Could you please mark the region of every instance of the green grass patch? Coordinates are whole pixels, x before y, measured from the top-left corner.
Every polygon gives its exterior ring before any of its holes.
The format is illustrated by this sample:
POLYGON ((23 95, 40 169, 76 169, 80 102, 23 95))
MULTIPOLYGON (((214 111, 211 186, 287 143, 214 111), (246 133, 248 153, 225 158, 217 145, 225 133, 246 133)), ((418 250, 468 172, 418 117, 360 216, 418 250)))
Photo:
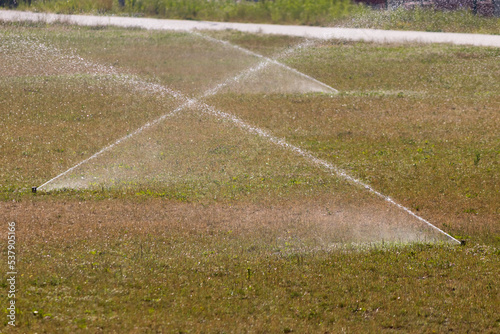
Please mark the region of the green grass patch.
POLYGON ((357 14, 354 14, 352 20, 346 20, 340 24, 347 27, 395 30, 411 30, 433 32, 455 32, 468 33, 489 34, 500 35, 500 18, 496 17, 484 17, 480 15, 474 15, 471 10, 461 10, 449 11, 430 9, 426 9, 417 7, 410 10, 399 8, 395 10, 382 11, 376 10, 367 10, 357 14))
POLYGON ((347 0, 323 0, 317 1, 303 0, 283 1, 285 0, 255 2, 251 1, 242 1, 222 0, 214 1, 192 0, 188 1, 178 0, 163 0, 159 1, 143 0, 126 1, 124 8, 118 5, 118 1, 104 0, 69 1, 35 1, 30 6, 22 4, 21 8, 31 10, 73 14, 78 13, 118 13, 176 19, 226 21, 299 24, 315 25, 326 24, 334 18, 341 18, 363 9, 347 0))

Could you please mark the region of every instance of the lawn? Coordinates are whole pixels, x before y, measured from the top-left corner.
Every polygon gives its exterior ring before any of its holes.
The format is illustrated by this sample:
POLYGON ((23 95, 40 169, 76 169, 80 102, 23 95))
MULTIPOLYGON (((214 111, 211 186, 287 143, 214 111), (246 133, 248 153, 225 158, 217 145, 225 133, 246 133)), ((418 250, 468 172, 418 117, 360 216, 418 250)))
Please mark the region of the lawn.
MULTIPOLYGON (((372 332, 402 330, 408 332, 497 332, 500 328, 498 312, 500 265, 499 188, 500 72, 499 49, 441 45, 385 45, 336 41, 310 41, 305 48, 293 48, 304 39, 225 32, 180 33, 38 24, 3 24, 1 30, 0 89, 0 198, 2 265, 7 268, 7 222, 16 221, 18 286, 16 328, 10 327, 5 316, 2 331, 9 332, 266 332, 372 332), (466 244, 461 246, 402 210, 317 163, 312 157, 338 168, 398 202, 466 244), (205 35, 269 56, 340 91, 336 95, 283 67, 215 41, 205 35), (126 139, 31 194, 31 187, 41 185, 127 135, 126 139)), ((5 294, 0 301, 6 314, 9 300, 5 294)), ((2 275, 2 287, 7 290, 7 274, 2 275)))

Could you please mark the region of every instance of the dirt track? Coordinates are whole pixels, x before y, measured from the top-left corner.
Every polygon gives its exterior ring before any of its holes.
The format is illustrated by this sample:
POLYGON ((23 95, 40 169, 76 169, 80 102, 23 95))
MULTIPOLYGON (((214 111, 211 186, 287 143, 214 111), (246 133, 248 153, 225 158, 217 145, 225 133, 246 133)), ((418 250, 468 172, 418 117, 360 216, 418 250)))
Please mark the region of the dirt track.
POLYGON ((406 42, 427 43, 448 43, 460 45, 467 45, 500 47, 500 36, 494 35, 427 32, 379 30, 372 29, 336 28, 301 26, 237 23, 155 19, 147 18, 140 18, 78 15, 66 15, 0 10, 0 20, 7 21, 38 21, 50 23, 55 22, 65 22, 78 25, 91 26, 97 26, 110 25, 124 27, 133 27, 158 30, 178 30, 182 31, 199 30, 225 30, 229 29, 252 33, 274 34, 325 39, 342 39, 354 41, 370 41, 384 43, 402 43, 406 42))

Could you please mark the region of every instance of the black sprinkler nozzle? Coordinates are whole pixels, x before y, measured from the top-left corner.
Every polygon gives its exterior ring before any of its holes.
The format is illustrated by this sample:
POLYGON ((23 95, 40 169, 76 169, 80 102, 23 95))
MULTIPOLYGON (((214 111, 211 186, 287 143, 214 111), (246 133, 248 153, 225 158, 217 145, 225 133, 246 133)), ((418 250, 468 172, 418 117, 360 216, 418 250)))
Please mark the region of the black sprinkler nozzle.
POLYGON ((37 191, 37 187, 32 187, 32 193, 36 193, 37 191))

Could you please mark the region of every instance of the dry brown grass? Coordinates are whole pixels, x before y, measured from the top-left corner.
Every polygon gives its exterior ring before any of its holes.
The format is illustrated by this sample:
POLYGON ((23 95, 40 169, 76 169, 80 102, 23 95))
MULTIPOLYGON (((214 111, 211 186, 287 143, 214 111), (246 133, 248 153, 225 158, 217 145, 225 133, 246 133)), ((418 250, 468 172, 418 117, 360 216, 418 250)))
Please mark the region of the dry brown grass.
POLYGON ((155 31, 125 30, 116 31, 105 29, 95 31, 77 30, 67 35, 63 39, 59 36, 44 36, 45 40, 64 50, 78 45, 77 52, 87 59, 96 63, 112 66, 121 73, 127 73, 137 75, 146 80, 151 79, 189 95, 198 95, 229 77, 233 76, 257 62, 257 57, 246 55, 230 47, 215 43, 198 36, 182 32, 163 34, 155 31), (91 39, 93 43, 87 43, 91 39))
POLYGON ((286 138, 295 145, 306 148, 322 158, 348 171, 353 175, 367 181, 382 192, 400 200, 403 204, 416 210, 426 218, 459 234, 498 234, 498 142, 494 134, 499 123, 496 103, 485 103, 479 111, 472 106, 443 103, 435 109, 431 101, 412 98, 342 97, 329 97, 277 96, 268 98, 264 103, 255 103, 256 96, 227 96, 226 98, 214 97, 209 103, 224 106, 228 110, 235 110, 238 116, 264 129, 272 129, 275 135, 286 138))
MULTIPOLYGON (((331 222, 318 223, 317 217, 326 211, 315 203, 295 203, 255 205, 218 204, 207 206, 155 199, 145 201, 123 200, 87 201, 52 199, 1 204, 2 220, 17 220, 20 284, 17 302, 20 312, 17 316, 18 326, 13 332, 44 331, 72 332, 77 331, 109 332, 182 331, 186 332, 229 331, 259 332, 263 331, 336 332, 345 329, 356 331, 387 331, 396 328, 407 331, 495 331, 498 327, 493 306, 498 303, 498 249, 484 246, 469 247, 417 245, 405 247, 373 245, 366 249, 335 243, 338 239, 331 222)), ((349 221, 364 215, 362 235, 373 232, 373 226, 366 225, 366 216, 357 204, 351 207, 341 202, 349 221)), ((352 233, 351 225, 341 233, 352 233)))
POLYGON ((75 77, 46 77, 2 79, 3 89, 1 93, 6 108, 1 116, 5 131, 1 133, 4 153, 0 158, 1 163, 0 174, 4 178, 8 178, 10 185, 3 183, 4 188, 15 184, 20 188, 30 187, 34 184, 41 184, 58 172, 67 169, 97 151, 110 142, 130 132, 143 125, 144 119, 157 117, 174 106, 173 100, 167 97, 160 99, 136 93, 124 84, 110 77, 79 76, 75 77))
MULTIPOLYGON (((498 69, 495 49, 433 46, 390 46, 383 48, 370 44, 348 43, 323 43, 286 60, 292 65, 336 87, 348 91, 338 97, 274 95, 265 97, 248 94, 215 96, 211 103, 296 144, 345 169, 436 222, 460 235, 480 230, 486 234, 496 230, 496 201, 498 166, 496 162, 498 142, 495 138, 498 102, 493 94, 498 84, 493 78, 498 69), (460 89, 460 96, 451 101, 447 95, 454 89, 460 89), (451 220, 452 216, 458 217, 459 224, 451 220), (358 66, 345 66, 354 61, 358 66)), ((10 191, 40 183, 91 154, 104 145, 136 128, 146 119, 153 119, 176 104, 163 97, 147 101, 148 96, 122 93, 131 89, 111 75, 115 73, 134 73, 188 91, 198 91, 256 61, 249 56, 235 57, 238 51, 189 35, 110 29, 96 30, 50 27, 33 35, 28 27, 6 32, 12 50, 5 53, 5 66, 10 66, 9 90, 4 90, 4 98, 12 109, 4 115, 6 127, 4 149, 11 153, 4 155, 3 175, 14 175, 17 183, 3 186, 10 191), (12 63, 16 53, 27 66, 12 63), (38 69, 47 77, 27 77, 38 69), (37 52, 28 56, 24 49, 35 46, 37 52), (12 112, 26 119, 11 118, 12 112), (103 73, 108 76, 96 77, 93 73, 103 73), (71 52, 61 51, 76 45, 71 52), (116 123, 117 114, 124 123, 116 123), (188 59, 197 66, 187 66, 188 59), (45 140, 32 142, 37 136, 45 140), (87 56, 82 62, 78 54, 87 56), (201 71, 203 67, 215 72, 201 71), (47 43, 39 43, 42 37, 47 43)), ((196 132, 195 119, 174 126, 176 130, 159 144, 155 153, 147 154, 152 147, 137 145, 137 156, 127 155, 116 166, 139 163, 138 168, 130 168, 133 178, 149 169, 153 171, 164 168, 162 164, 146 166, 153 159, 164 153, 174 156, 190 150, 189 144, 162 150, 167 141, 173 142, 188 130, 196 132)), ((206 152, 215 149, 218 153, 209 164, 212 174, 202 171, 203 162, 184 159, 184 164, 194 163, 193 168, 186 166, 170 179, 186 178, 188 169, 200 169, 196 177, 215 182, 216 186, 246 171, 237 167, 221 179, 215 176, 224 166, 218 161, 224 153, 213 144, 201 147, 192 157, 204 160, 210 157, 206 152)), ((215 35, 273 55, 296 40, 264 37, 263 49, 258 47, 259 37, 224 32, 215 35)), ((228 132, 225 138, 213 134, 220 125, 215 124, 205 138, 196 138, 195 142, 227 140, 236 134, 228 132)), ((311 170, 295 175, 285 168, 277 182, 292 181, 296 175, 311 179, 311 170)), ((237 193, 254 192, 242 183, 251 181, 244 179, 236 185, 237 193)), ((225 157, 232 163, 248 164, 243 155, 225 157)), ((200 198, 189 184, 191 198, 200 198)), ((253 165, 259 166, 258 155, 253 154, 253 165)), ((139 180, 125 180, 133 185, 144 183, 139 180)), ((244 151, 241 140, 237 150, 244 151)), ((287 165, 292 165, 293 157, 289 157, 287 165)), ((149 141, 147 135, 137 140, 149 141)), ((161 128, 155 136, 168 129, 161 128)), ((203 196, 215 189, 208 188, 203 196)), ((153 194, 163 194, 160 189, 153 194)))
POLYGON ((18 222, 22 244, 45 243, 48 237, 53 242, 69 242, 86 239, 101 239, 112 238, 121 230, 125 229, 136 235, 160 235, 157 233, 178 234, 183 238, 189 235, 219 232, 230 233, 235 238, 258 244, 266 251, 273 251, 276 242, 289 241, 289 251, 307 252, 335 249, 343 244, 380 243, 402 243, 410 241, 431 242, 449 242, 446 237, 397 209, 389 207, 376 198, 366 198, 361 202, 359 197, 341 198, 333 195, 302 199, 275 201, 262 201, 258 203, 220 203, 208 205, 196 203, 181 203, 177 201, 157 199, 141 200, 84 201, 70 200, 36 200, 17 203, 6 203, 2 205, 3 220, 18 222))
MULTIPOLYGON (((347 92, 337 96, 290 94, 222 94, 207 102, 296 145, 366 181, 453 234, 472 238, 466 247, 406 241, 443 241, 442 236, 374 196, 312 165, 309 161, 214 116, 190 109, 116 147, 72 175, 101 177, 101 184, 83 183, 91 189, 29 193, 29 187, 46 181, 107 144, 177 106, 180 99, 135 87, 121 73, 137 75, 143 84, 150 81, 195 94, 255 61, 250 57, 233 59, 234 52, 211 44, 208 49, 213 58, 201 64, 208 42, 182 34, 115 29, 96 30, 58 26, 35 29, 23 26, 15 34, 34 37, 46 43, 105 66, 106 71, 51 53, 56 61, 33 57, 23 58, 29 65, 16 67, 10 55, 0 55, 12 72, 1 80, 1 120, 6 129, 1 135, 0 177, 1 183, 0 221, 17 223, 19 273, 18 332, 293 332, 374 332, 398 330, 409 332, 496 332, 500 324, 495 306, 499 304, 498 217, 498 110, 497 54, 495 50, 441 46, 383 46, 360 43, 323 44, 284 61, 347 92), (396 60, 408 51, 405 61, 385 64, 384 59, 396 60), (119 186, 109 184, 113 177, 127 181, 119 186), (37 65, 44 76, 36 74, 37 65)), ((221 36, 258 49, 261 38, 266 54, 276 54, 291 41, 286 38, 248 37, 226 32, 221 36)))
POLYGON ((497 60, 498 50, 492 49, 434 46, 409 46, 395 45, 382 48, 376 44, 333 42, 319 44, 288 59, 287 63, 341 90, 338 97, 318 96, 269 96, 263 101, 256 95, 221 95, 212 97, 209 103, 231 111, 247 121, 312 152, 316 155, 344 169, 415 210, 420 214, 457 235, 498 235, 498 177, 500 169, 498 162, 499 142, 497 137, 500 105, 496 92, 500 87, 495 74, 500 72, 497 60))

